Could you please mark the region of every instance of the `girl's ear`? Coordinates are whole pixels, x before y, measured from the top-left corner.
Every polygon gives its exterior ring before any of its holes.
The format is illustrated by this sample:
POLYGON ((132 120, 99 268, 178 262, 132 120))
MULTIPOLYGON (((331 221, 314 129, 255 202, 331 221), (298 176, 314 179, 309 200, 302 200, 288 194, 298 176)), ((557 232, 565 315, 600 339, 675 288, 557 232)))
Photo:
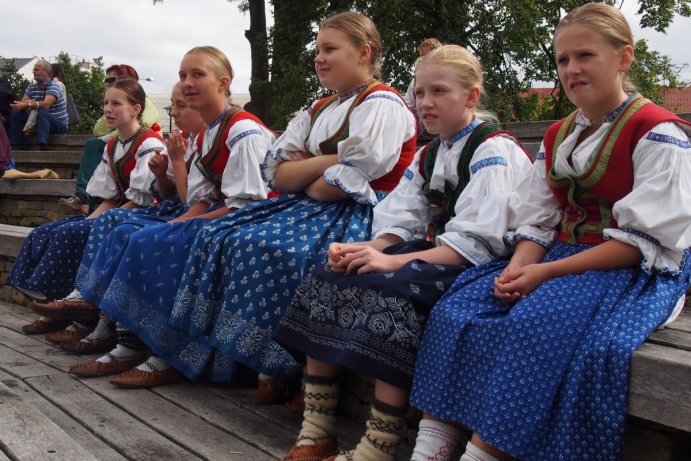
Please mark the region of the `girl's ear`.
POLYGON ((135 111, 135 112, 138 116, 142 111, 142 106, 139 104, 135 104, 133 107, 135 111))
POLYGON ((635 58, 634 48, 628 44, 621 49, 620 53, 620 57, 619 70, 623 72, 628 72, 635 58))
POLYGON ((226 89, 228 89, 230 85, 231 81, 229 77, 225 76, 220 78, 219 79, 219 90, 225 95, 226 93, 226 89))
POLYGON ((472 108, 476 107, 479 102, 480 96, 480 88, 476 87, 472 87, 468 92, 467 102, 466 103, 466 107, 471 108, 472 108))
POLYGON ((370 45, 369 44, 365 44, 361 47, 360 52, 360 63, 368 63, 370 62, 372 50, 370 45))

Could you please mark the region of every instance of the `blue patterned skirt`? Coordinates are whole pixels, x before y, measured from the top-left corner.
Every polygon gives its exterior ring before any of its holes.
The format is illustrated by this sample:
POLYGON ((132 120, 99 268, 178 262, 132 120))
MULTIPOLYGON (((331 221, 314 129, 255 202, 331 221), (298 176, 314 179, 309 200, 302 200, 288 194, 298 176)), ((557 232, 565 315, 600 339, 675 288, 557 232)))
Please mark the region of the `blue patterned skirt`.
POLYGON ((182 214, 188 209, 187 205, 180 202, 166 201, 159 206, 138 209, 133 213, 127 213, 127 209, 110 210, 98 218, 99 222, 103 218, 101 226, 95 226, 90 235, 79 268, 75 282, 75 288, 79 289, 83 297, 98 306, 105 291, 109 285, 122 257, 124 248, 131 234, 144 227, 164 223, 182 214))
POLYGON ((95 220, 86 220, 84 215, 80 215, 48 223, 35 228, 26 238, 6 283, 31 296, 40 299, 54 300, 63 298, 72 291, 72 287, 79 263, 90 231, 95 220))
MULTIPOLYGON (((147 291, 134 287, 134 276, 124 275, 118 278, 120 288, 112 295, 122 297, 123 301, 113 302, 106 295, 103 306, 108 311, 108 302, 123 308, 113 310, 114 316, 135 333, 158 355, 192 379, 205 375, 214 380, 228 380, 246 377, 248 368, 278 377, 289 377, 301 368, 289 353, 272 340, 271 334, 298 285, 315 263, 324 261, 328 245, 334 241, 358 241, 370 238, 371 207, 350 201, 327 203, 317 202, 301 194, 283 196, 258 202, 206 224, 189 250, 189 259, 171 272, 167 259, 159 264, 166 269, 165 279, 182 280, 176 296, 168 290, 168 282, 139 275, 136 281, 139 285, 146 283, 147 291)), ((150 246, 141 246, 145 254, 152 255, 150 246)), ((167 234, 159 236, 159 241, 168 238, 167 234)), ((149 258, 158 261, 159 256, 149 258)))
MULTIPOLYGON (((411 403, 434 416, 460 424, 478 433, 483 440, 512 455, 525 460, 619 460, 624 421, 627 411, 628 371, 632 353, 654 329, 668 318, 678 300, 688 288, 691 269, 687 256, 679 274, 646 273, 638 267, 606 271, 594 271, 547 280, 525 299, 511 306, 498 301, 493 294, 493 281, 507 265, 507 260, 493 262, 464 272, 432 310, 417 360, 411 403)), ((542 261, 554 261, 576 254, 591 246, 555 242, 542 261)))
MULTIPOLYGON (((404 389, 410 388, 415 360, 428 314, 433 305, 466 267, 425 263, 415 259, 394 272, 373 272, 361 275, 331 272, 328 267, 316 269, 299 288, 274 334, 274 338, 298 356, 305 355, 324 362, 338 364, 404 389)), ((402 254, 430 249, 434 246, 428 241, 417 240, 398 244, 383 251, 388 254, 402 254)))

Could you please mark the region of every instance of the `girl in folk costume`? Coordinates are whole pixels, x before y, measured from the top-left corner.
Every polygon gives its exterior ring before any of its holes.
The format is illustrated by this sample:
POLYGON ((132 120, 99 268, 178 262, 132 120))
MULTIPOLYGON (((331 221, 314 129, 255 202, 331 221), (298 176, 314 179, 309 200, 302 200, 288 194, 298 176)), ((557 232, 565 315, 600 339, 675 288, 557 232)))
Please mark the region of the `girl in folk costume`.
POLYGON ((312 266, 325 260, 328 244, 335 240, 354 241, 370 237, 372 207, 396 185, 414 153, 415 135, 414 117, 396 91, 372 79, 379 72, 381 49, 378 33, 373 23, 361 14, 348 12, 336 15, 322 23, 317 40, 316 70, 323 86, 336 91, 335 95, 317 102, 290 122, 288 128, 267 154, 263 172, 269 183, 285 195, 257 203, 205 227, 197 238, 191 251, 174 307, 164 303, 166 316, 155 321, 139 320, 139 333, 151 348, 190 378, 199 378, 207 369, 215 380, 236 379, 247 368, 261 372, 255 403, 269 403, 284 397, 284 379, 299 373, 301 366, 270 337, 296 288, 312 266), (159 322, 171 322, 176 327, 166 330, 158 327, 159 322))
MULTIPOLYGON (((145 93, 137 81, 127 78, 117 81, 105 91, 104 113, 109 126, 117 130, 117 136, 111 138, 104 150, 102 161, 88 185, 89 193, 104 200, 89 216, 77 216, 39 226, 29 235, 22 248, 7 282, 33 299, 44 301, 65 298, 72 286, 90 230, 100 225, 99 217, 106 211, 123 204, 122 208, 132 212, 137 208, 154 204, 151 186, 155 178, 147 163, 156 149, 166 151, 163 141, 157 133, 148 128, 142 127, 140 118, 145 102, 145 93)), ((89 331, 83 332, 73 329, 56 333, 55 341, 66 342, 85 336, 89 331)), ((43 318, 27 326, 26 333, 38 333, 50 319, 43 318)))
MULTIPOLYGON (((194 159, 193 142, 197 134, 204 130, 205 124, 199 113, 187 106, 178 82, 172 90, 170 114, 178 128, 173 130, 166 141, 167 155, 157 151, 149 159, 149 166, 156 178, 155 185, 164 200, 161 205, 142 209, 129 219, 119 216, 120 209, 110 210, 99 218, 99 222, 108 217, 109 221, 100 226, 94 226, 89 236, 74 284, 75 290, 64 300, 40 306, 41 312, 48 316, 65 318, 70 316, 95 315, 98 311, 96 307, 84 300, 80 292, 94 290, 99 283, 110 278, 109 271, 116 267, 123 244, 132 233, 148 225, 157 224, 173 219, 187 211, 187 190, 188 172, 194 159)), ((83 354, 108 351, 115 346, 115 332, 105 315, 102 315, 95 330, 84 338, 60 345, 63 350, 83 354)))
POLYGON ((477 119, 476 108, 482 89, 482 72, 478 60, 463 47, 448 44, 432 51, 418 62, 415 75, 415 90, 417 110, 428 131, 440 136, 420 150, 398 186, 374 211, 374 240, 355 243, 333 243, 328 250, 328 266, 313 272, 298 290, 273 337, 282 345, 307 356, 304 421, 297 442, 285 459, 291 461, 320 459, 337 453, 335 434, 340 375, 345 367, 375 378, 375 395, 365 435, 353 451, 340 455, 335 459, 394 460, 402 431, 417 349, 428 312, 434 303, 466 267, 484 263, 508 254, 503 238, 509 211, 506 205, 514 188, 530 170, 530 159, 512 135, 499 129, 498 125, 477 119))
POLYGON ((411 403, 438 421, 419 433, 414 460, 447 459, 440 452, 451 452, 460 425, 474 431, 462 461, 520 458, 526 460, 618 460, 626 408, 628 370, 631 354, 657 326, 674 316, 689 285, 691 232, 691 160, 687 135, 688 123, 636 94, 627 81, 627 73, 634 58, 633 38, 622 12, 605 4, 593 3, 576 9, 562 19, 555 32, 554 43, 559 77, 566 94, 579 110, 548 128, 531 176, 522 183, 510 202, 509 239, 517 243, 512 259, 493 262, 464 272, 432 310, 417 360, 411 403))
MULTIPOLYGON (((184 263, 197 232, 212 219, 231 213, 267 196, 266 188, 262 180, 259 165, 275 137, 256 117, 237 106, 226 103, 233 72, 227 57, 215 47, 195 47, 185 55, 180 66, 180 85, 187 105, 200 113, 207 126, 193 144, 196 154, 188 179, 187 201, 190 206, 187 212, 167 223, 159 221, 131 234, 128 239, 119 239, 121 247, 104 260, 104 272, 90 268, 82 293, 85 298, 122 324, 118 329, 118 343, 116 348, 101 358, 71 367, 69 372, 81 376, 98 376, 121 373, 110 381, 125 387, 149 386, 180 379, 179 374, 154 355, 144 363, 146 346, 135 336, 140 322, 161 330, 166 330, 166 322, 157 320, 160 310, 170 309, 185 267, 184 263)), ((117 240, 118 228, 113 232, 117 240)))

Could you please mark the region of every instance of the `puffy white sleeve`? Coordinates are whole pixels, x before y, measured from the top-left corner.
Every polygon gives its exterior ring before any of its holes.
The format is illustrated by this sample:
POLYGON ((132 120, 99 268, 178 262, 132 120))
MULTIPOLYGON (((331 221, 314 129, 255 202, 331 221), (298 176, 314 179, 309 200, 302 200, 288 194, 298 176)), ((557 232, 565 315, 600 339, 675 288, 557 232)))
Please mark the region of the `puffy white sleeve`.
POLYGON ((272 145, 267 151, 260 168, 262 177, 269 189, 274 189, 274 179, 276 170, 278 166, 285 161, 289 161, 288 152, 293 151, 305 151, 305 140, 309 135, 311 127, 311 118, 309 110, 304 110, 291 120, 283 134, 272 145))
POLYGON ((405 170, 404 174, 396 188, 374 208, 373 216, 372 235, 377 238, 385 234, 394 234, 407 241, 417 238, 422 239, 426 238, 426 228, 430 219, 429 203, 422 190, 424 180, 419 170, 420 155, 425 148, 421 148, 416 154, 410 166, 405 170))
MULTIPOLYGON (((112 173, 112 170, 110 166, 109 157, 107 153, 107 144, 104 148, 101 161, 95 170, 87 185, 86 191, 90 196, 97 197, 106 200, 115 200, 119 199, 119 190, 112 173)), ((118 142, 116 138, 114 142, 118 142)))
POLYGON ((154 190, 155 176, 148 166, 148 162, 155 150, 159 150, 163 154, 167 153, 166 147, 161 139, 152 137, 144 140, 136 151, 136 163, 134 168, 130 175, 129 186, 125 193, 126 198, 141 206, 151 206, 154 202, 153 194, 154 190))
POLYGON ((444 233, 437 237, 436 245, 448 245, 476 266, 510 253, 503 236, 508 232, 509 213, 509 200, 523 178, 528 176, 531 171, 531 160, 514 140, 509 137, 498 135, 484 142, 476 149, 470 164, 470 180, 460 195, 455 205, 455 216, 446 224, 444 233))
POLYGON ((379 202, 369 182, 383 176, 391 171, 399 160, 401 148, 404 142, 415 136, 416 132, 414 116, 400 97, 389 91, 376 91, 367 96, 363 102, 351 112, 348 138, 338 144, 339 163, 325 170, 323 178, 326 183, 340 188, 352 198, 360 203, 375 205, 379 202))
POLYGON ((514 245, 517 238, 527 239, 548 248, 556 239, 557 235, 556 227, 560 224, 562 213, 559 203, 547 184, 544 141, 541 145, 530 172, 523 179, 509 198, 508 231, 505 237, 509 244, 514 245))
POLYGON ((614 204, 613 215, 620 229, 604 229, 605 238, 612 238, 638 247, 643 255, 642 269, 647 270, 655 269, 664 272, 675 272, 679 270, 685 248, 691 247, 691 152, 687 135, 678 125, 670 122, 657 125, 638 142, 632 157, 634 169, 634 186, 630 193, 614 204))
POLYGON ((222 176, 221 191, 226 198, 225 205, 229 208, 240 208, 255 201, 267 198, 267 190, 260 171, 260 165, 265 157, 275 139, 273 133, 253 120, 240 120, 232 126, 226 139, 226 144, 230 151, 230 155, 222 176))

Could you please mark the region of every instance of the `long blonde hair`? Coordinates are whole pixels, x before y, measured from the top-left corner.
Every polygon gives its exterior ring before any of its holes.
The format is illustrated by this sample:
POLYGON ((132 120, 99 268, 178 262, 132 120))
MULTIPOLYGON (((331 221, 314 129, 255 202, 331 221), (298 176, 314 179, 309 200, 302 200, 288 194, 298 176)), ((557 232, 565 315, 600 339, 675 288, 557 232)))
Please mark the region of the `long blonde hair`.
MULTIPOLYGON (((631 29, 626 19, 620 10, 610 5, 602 3, 589 3, 573 10, 561 19, 555 30, 554 40, 562 29, 575 24, 581 25, 603 36, 610 45, 619 53, 626 46, 630 46, 634 49, 634 41, 631 29)), ((628 74, 624 76, 623 86, 623 90, 628 93, 636 91, 636 87, 630 80, 628 74)))
MULTIPOLYGON (((477 57, 465 48, 458 45, 444 45, 433 50, 418 60, 416 67, 416 72, 425 66, 432 65, 443 65, 448 66, 456 70, 456 74, 462 86, 467 90, 477 87, 481 95, 485 95, 483 84, 484 80, 482 71, 482 67, 477 57)), ((478 103, 472 111, 475 116, 482 119, 490 121, 497 121, 497 116, 488 111, 482 110, 478 103)))
POLYGON ((351 42, 355 47, 359 48, 366 44, 371 47, 370 66, 372 74, 376 79, 381 79, 381 71, 382 47, 380 35, 374 23, 367 17, 359 13, 350 11, 337 14, 328 18, 319 25, 319 30, 330 27, 342 31, 348 36, 351 42))

